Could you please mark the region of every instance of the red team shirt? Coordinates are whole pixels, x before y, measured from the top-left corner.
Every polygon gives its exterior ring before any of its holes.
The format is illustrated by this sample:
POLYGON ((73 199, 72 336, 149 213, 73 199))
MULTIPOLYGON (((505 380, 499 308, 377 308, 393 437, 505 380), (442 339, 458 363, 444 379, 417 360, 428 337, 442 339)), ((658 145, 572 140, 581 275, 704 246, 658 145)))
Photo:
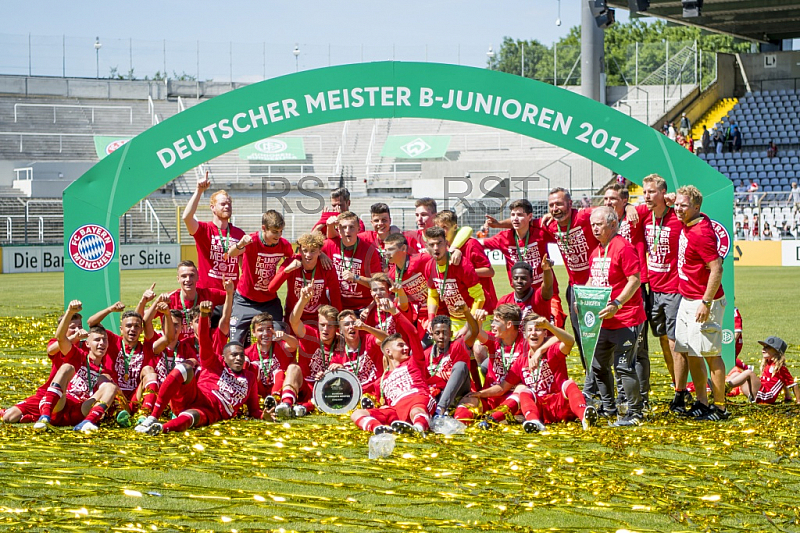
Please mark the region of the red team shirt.
POLYGON ((127 399, 131 400, 135 394, 141 382, 141 371, 146 366, 154 367, 156 362, 153 350, 153 339, 138 342, 136 347, 132 349, 125 347, 122 338, 108 330, 108 348, 106 356, 110 361, 103 363, 103 367, 109 369, 112 378, 127 399))
POLYGON ((245 349, 245 354, 249 361, 249 368, 256 374, 258 393, 260 397, 266 397, 272 393, 272 387, 275 382, 276 374, 281 371, 285 371, 289 365, 295 362, 294 354, 288 351, 284 342, 271 342, 271 349, 261 353, 258 344, 253 344, 245 349))
POLYGON ((619 222, 618 234, 634 246, 639 258, 639 263, 642 267, 640 275, 641 284, 648 283, 648 270, 643 267, 647 264, 646 257, 646 250, 642 219, 633 227, 627 217, 627 214, 623 214, 623 218, 619 222))
MULTIPOLYGON (((377 232, 370 230, 358 234, 358 238, 373 245, 377 249, 380 254, 381 262, 381 270, 385 272, 388 268, 387 262, 383 259, 384 249, 384 243, 378 236, 377 232)), ((424 246, 420 244, 413 234, 403 233, 406 238, 408 247, 407 250, 409 254, 414 255, 424 246)))
POLYGON ((568 272, 570 284, 575 285, 585 285, 590 277, 590 263, 589 258, 592 251, 599 245, 592 232, 590 222, 591 209, 576 210, 572 209, 569 226, 562 231, 555 220, 543 228, 555 240, 564 259, 566 268, 568 272))
POLYGON ((523 382, 538 398, 550 394, 561 394, 563 383, 569 379, 567 369, 566 356, 560 349, 561 343, 557 342, 549 347, 545 355, 540 361, 538 376, 534 376, 529 369, 528 355, 527 351, 519 355, 512 365, 504 380, 514 386, 523 382))
MULTIPOLYGON (((621 294, 628 281, 628 276, 641 272, 638 255, 633 246, 620 235, 616 235, 609 242, 607 249, 599 244, 591 255, 591 285, 597 287, 612 287, 610 299, 614 300, 621 294)), ((637 290, 627 303, 626 301, 613 317, 604 319, 602 327, 608 329, 616 329, 637 326, 646 320, 641 291, 637 290)))
MULTIPOLYGON (((236 415, 243 405, 247 404, 249 416, 260 418, 262 413, 259 403, 256 374, 247 368, 238 373, 233 372, 223 361, 221 357, 213 350, 208 330, 209 324, 208 317, 201 317, 199 323, 200 361, 203 369, 198 375, 196 383, 197 390, 212 407, 221 420, 229 419, 236 415)), ((210 424, 216 421, 210 420, 210 424)))
POLYGON ((782 366, 777 372, 774 373, 775 363, 765 366, 761 376, 761 386, 756 396, 756 403, 774 404, 785 387, 787 388, 794 385, 795 381, 786 366, 782 366))
MULTIPOLYGON (((323 211, 319 220, 312 228, 322 224, 327 229, 327 220, 331 217, 337 217, 341 213, 333 211, 323 211)), ((362 220, 359 217, 358 221, 359 225, 359 232, 365 232, 365 226, 362 220)), ((321 233, 326 234, 326 229, 323 229, 321 233)))
MULTIPOLYGON (((314 294, 304 308, 301 320, 316 322, 319 307, 328 304, 332 305, 338 309, 342 309, 342 302, 339 290, 339 282, 333 269, 324 269, 318 261, 316 268, 311 271, 306 271, 302 266, 286 274, 285 269, 291 261, 287 261, 280 269, 277 276, 270 282, 269 290, 275 293, 285 281, 287 285, 287 292, 285 302, 286 313, 291 313, 299 299, 300 290, 307 284, 311 284, 314 288, 314 294)), ((292 258, 300 260, 299 255, 292 258)))
MULTIPOLYGON (((206 289, 196 288, 196 297, 192 300, 182 300, 180 288, 170 293, 168 302, 170 309, 183 310, 188 310, 204 301, 211 301, 214 306, 222 305, 225 301, 226 295, 225 291, 214 289, 206 289)), ((178 334, 179 341, 182 342, 186 339, 195 339, 194 332, 187 320, 184 312, 181 323, 181 328, 178 334)), ((162 315, 162 330, 164 317, 162 315)))
POLYGON ((337 278, 335 282, 339 287, 343 307, 339 306, 338 309, 361 309, 368 306, 372 300, 369 288, 354 281, 346 281, 342 279, 342 272, 346 269, 359 276, 370 277, 375 273, 382 271, 381 258, 375 247, 360 237, 364 234, 359 234, 355 249, 355 254, 350 250, 344 250, 344 258, 342 255, 341 240, 338 236, 325 241, 322 250, 334 263, 337 278))
POLYGON ((426 241, 424 234, 425 230, 421 230, 411 230, 403 232, 409 246, 409 254, 415 255, 418 254, 427 254, 425 243, 426 241), (412 242, 413 244, 413 250, 412 247, 412 242))
MULTIPOLYGON (((720 257, 717 248, 717 238, 709 218, 702 213, 690 226, 684 225, 680 237, 678 253, 677 271, 680 279, 679 284, 679 291, 682 296, 690 300, 702 300, 710 275, 710 271, 706 265, 720 257)), ((713 299, 718 299, 725 295, 721 283, 713 299)))
POLYGON ((517 300, 514 291, 500 298, 498 305, 505 304, 512 304, 518 306, 521 310, 521 323, 526 317, 532 311, 551 322, 555 319, 552 315, 551 304, 551 300, 546 300, 541 296, 542 291, 541 286, 530 291, 530 295, 525 300, 517 300))
MULTIPOLYGON (((430 268, 431 256, 427 254, 418 254, 413 256, 407 256, 407 264, 399 279, 403 289, 414 312, 411 317, 413 319, 427 317, 427 305, 428 287, 427 278, 430 268)), ((389 278, 394 282, 398 282, 398 270, 396 264, 390 264, 388 274, 389 278)))
POLYGON ((427 283, 428 287, 436 290, 439 295, 439 304, 437 314, 442 315, 448 315, 457 319, 459 316, 450 309, 455 309, 465 304, 471 308, 474 300, 467 290, 480 282, 472 266, 466 262, 462 262, 458 265, 448 265, 445 278, 445 272, 439 272, 438 265, 434 259, 429 263, 427 283))
POLYGON ((683 225, 672 208, 668 208, 665 214, 661 218, 655 217, 645 204, 636 207, 641 220, 640 224, 643 230, 648 258, 647 264, 648 280, 651 291, 669 294, 678 294, 677 260, 680 236, 683 225))
POLYGON ((483 248, 500 251, 505 258, 507 272, 510 282, 512 274, 511 270, 514 264, 519 261, 527 262, 533 268, 533 287, 539 287, 543 281, 543 272, 541 268, 542 257, 547 253, 547 242, 555 242, 552 236, 540 227, 539 219, 531 220, 527 236, 523 239, 519 239, 513 229, 503 231, 492 237, 483 240, 483 248))
MULTIPOLYGON (((478 240, 470 237, 460 249, 462 253, 462 261, 468 261, 473 269, 489 267, 493 268, 484 250, 484 248, 478 240)), ((483 288, 486 299, 483 307, 487 312, 492 313, 498 304, 498 301, 492 277, 478 277, 479 282, 483 288)))
POLYGON ((83 354, 82 358, 76 361, 75 370, 75 374, 68 384, 66 392, 68 396, 80 402, 87 400, 97 389, 99 379, 105 374, 113 378, 114 372, 110 365, 111 361, 106 356, 102 359, 99 365, 94 364, 88 361, 88 354, 83 354))
POLYGON ((741 334, 737 337, 735 347, 735 353, 737 357, 739 355, 743 347, 743 335, 741 335, 743 328, 743 323, 741 315, 738 308, 734 307, 734 334, 738 333, 741 334))
POLYGON ((343 357, 340 352, 342 352, 340 339, 338 335, 334 337, 333 343, 329 346, 325 346, 321 343, 319 332, 316 328, 306 325, 305 328, 305 336, 299 339, 298 364, 300 367, 306 382, 313 386, 318 373, 327 370, 335 356, 343 357))
POLYGON ((293 247, 286 239, 282 238, 273 246, 266 246, 261 239, 261 231, 250 234, 253 242, 245 248, 244 252, 241 256, 241 275, 237 286, 237 290, 241 296, 257 302, 266 302, 277 298, 277 294, 269 290, 269 284, 276 274, 278 269, 278 263, 283 259, 294 255, 293 247))
POLYGON ((355 374, 362 386, 363 390, 371 393, 378 392, 375 388, 378 381, 383 372, 383 357, 380 348, 380 343, 372 335, 361 332, 359 347, 355 350, 351 350, 347 347, 342 351, 336 351, 331 359, 330 363, 343 365, 346 369, 355 374))
POLYGON ((470 360, 469 351, 463 338, 460 338, 454 342, 451 342, 446 353, 440 354, 435 344, 429 347, 425 351, 425 363, 429 377, 428 382, 429 386, 443 390, 451 376, 454 365, 459 362, 464 362, 469 368, 470 360))
POLYGON ((484 388, 499 384, 505 379, 512 365, 518 357, 528 353, 528 347, 527 343, 521 334, 517 336, 513 346, 504 346, 500 340, 496 338, 493 334, 489 333, 487 342, 485 343, 490 360, 484 385, 484 388))
POLYGON ((198 257, 198 271, 199 275, 198 288, 208 288, 223 289, 222 279, 224 275, 232 279, 236 282, 239 276, 239 257, 224 259, 223 254, 232 246, 236 245, 245 234, 241 229, 229 224, 226 231, 222 231, 212 222, 201 222, 197 230, 193 235, 195 240, 198 257))

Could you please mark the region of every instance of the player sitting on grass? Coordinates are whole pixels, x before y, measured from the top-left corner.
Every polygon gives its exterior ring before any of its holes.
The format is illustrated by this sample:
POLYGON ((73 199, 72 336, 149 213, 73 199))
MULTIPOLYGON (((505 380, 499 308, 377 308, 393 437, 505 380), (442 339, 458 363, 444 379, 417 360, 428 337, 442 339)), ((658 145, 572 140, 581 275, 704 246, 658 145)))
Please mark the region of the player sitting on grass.
POLYGON ((298 344, 297 338, 285 332, 274 329, 274 317, 266 312, 255 315, 250 322, 252 344, 244 351, 249 360, 251 367, 255 369, 258 380, 258 396, 264 400, 264 410, 273 411, 277 405, 284 383, 285 373, 288 367, 294 362, 298 344))
POLYGON ((786 359, 785 352, 788 344, 780 338, 775 336, 770 336, 764 341, 758 341, 762 346, 761 377, 756 376, 752 369, 748 368, 733 376, 728 375, 726 386, 739 386, 741 390, 749 399, 751 403, 768 404, 774 404, 784 390, 787 400, 792 401, 787 391, 793 392, 795 403, 800 403, 800 389, 785 365, 786 359))
POLYGON ((391 301, 385 300, 387 309, 394 317, 397 322, 398 333, 389 336, 380 344, 384 359, 384 372, 379 383, 384 403, 380 408, 358 409, 351 414, 351 419, 360 429, 377 434, 391 432, 424 434, 430 428, 430 415, 434 412, 435 402, 430 395, 426 380, 427 374, 423 349, 415 328, 397 309, 391 301))
POLYGON ((90 327, 98 325, 112 312, 121 312, 120 323, 121 336, 108 331, 108 353, 114 373, 115 382, 121 393, 118 404, 117 422, 124 427, 130 427, 130 416, 137 411, 144 395, 148 401, 143 407, 147 413, 151 408, 150 404, 154 399, 150 393, 158 393, 158 379, 154 368, 156 359, 153 350, 153 340, 139 341, 144 328, 143 317, 135 311, 124 311, 125 305, 120 301, 113 305, 94 314, 88 321, 90 327))
MULTIPOLYGON (((502 383, 513 363, 520 354, 527 353, 527 343, 520 333, 519 327, 521 314, 520 308, 512 304, 502 304, 497 307, 491 325, 491 334, 479 329, 477 340, 474 346, 475 353, 481 351, 488 355, 489 363, 483 389, 465 396, 454 413, 454 417, 467 424, 471 423, 476 415, 499 408, 507 414, 517 410, 518 396, 509 390, 502 392, 496 387, 502 383)), ((486 312, 480 312, 481 321, 486 312)))
MULTIPOLYGON (((45 429, 51 424, 55 426, 74 426, 74 430, 88 433, 97 430, 99 422, 105 415, 108 405, 112 403, 118 391, 113 378, 114 370, 110 366, 106 354, 108 344, 106 332, 101 325, 90 328, 86 342, 87 352, 80 351, 77 356, 61 365, 53 379, 42 401, 40 418, 34 425, 34 429, 45 429)), ((70 352, 71 343, 67 335, 68 325, 74 313, 81 311, 82 305, 80 301, 72 300, 57 329, 57 340, 62 349, 70 352)))
MULTIPOLYGON (((75 311, 66 325, 66 336, 69 342, 62 347, 56 338, 51 339, 47 345, 47 355, 51 362, 51 371, 45 383, 41 385, 33 395, 4 410, 0 408, 0 414, 4 423, 27 423, 36 421, 40 415, 40 405, 58 370, 66 362, 72 361, 76 357, 80 358, 79 350, 83 339, 87 337, 88 333, 82 329, 82 316, 75 311)), ((64 318, 64 314, 59 319, 59 328, 64 318)))
POLYGON ((546 424, 565 421, 580 420, 585 431, 597 423, 597 413, 594 407, 586 405, 585 397, 575 382, 568 378, 566 359, 575 343, 574 338, 564 330, 535 314, 530 314, 524 321, 521 329, 528 343, 528 352, 518 358, 512 366, 502 385, 507 386, 517 386, 515 390, 519 395, 520 412, 526 417, 522 427, 529 433, 544 430, 546 424), (548 334, 553 334, 557 342, 547 343, 548 334), (550 344, 544 353, 539 349, 550 344))
POLYGON ((205 301, 200 304, 200 316, 198 325, 199 355, 202 370, 195 375, 194 368, 181 364, 171 371, 160 390, 151 415, 134 429, 138 432, 156 436, 162 432, 180 432, 190 428, 210 425, 222 420, 227 420, 237 415, 242 407, 246 405, 249 416, 260 419, 264 413, 259 405, 256 374, 245 367, 247 359, 243 346, 236 341, 226 344, 220 357, 212 347, 209 320, 213 306, 212 302, 205 301), (162 425, 158 419, 169 404, 178 416, 162 425))
MULTIPOLYGON (((362 391, 361 406, 367 408, 374 407, 380 394, 379 380, 384 370, 380 344, 388 335, 384 330, 370 326, 358 319, 354 311, 350 310, 343 310, 337 317, 340 333, 343 340, 343 349, 335 351, 327 370, 343 368, 355 374, 361 385, 362 391)), ((388 310, 389 299, 385 298, 377 300, 377 315, 394 320, 388 310)), ((379 273, 375 276, 384 274, 379 273)))
POLYGON ((437 315, 433 320, 430 327, 433 345, 426 349, 425 354, 429 377, 428 382, 430 394, 438 401, 435 411, 435 416, 446 416, 451 406, 469 392, 472 387, 472 381, 470 377, 470 369, 471 347, 477 336, 479 327, 468 308, 464 306, 461 310, 467 321, 468 333, 456 340, 452 339, 451 321, 449 316, 437 315))

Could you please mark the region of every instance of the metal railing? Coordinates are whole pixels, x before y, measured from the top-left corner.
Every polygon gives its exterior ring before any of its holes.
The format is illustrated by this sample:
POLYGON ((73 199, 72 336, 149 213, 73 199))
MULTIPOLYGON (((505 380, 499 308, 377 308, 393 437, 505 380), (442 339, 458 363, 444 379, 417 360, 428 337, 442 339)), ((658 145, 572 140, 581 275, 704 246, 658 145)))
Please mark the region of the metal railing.
POLYGON ((95 105, 60 104, 39 104, 17 103, 14 106, 14 122, 17 122, 19 107, 42 107, 53 108, 53 123, 57 122, 56 109, 62 108, 91 109, 91 122, 95 123, 95 109, 110 110, 115 110, 124 109, 128 110, 130 123, 133 124, 133 108, 130 106, 117 106, 95 105))
MULTIPOLYGON (((63 153, 63 138, 89 138, 93 139, 96 135, 87 133, 51 133, 29 132, 0 132, 0 136, 19 136, 20 147, 19 152, 23 152, 24 150, 23 138, 28 137, 58 137, 59 141, 59 153, 63 153)), ((124 135, 104 134, 107 136, 129 137, 130 135, 124 135)))
POLYGON ((760 80, 750 81, 750 86, 753 91, 787 90, 797 91, 800 86, 800 78, 778 78, 776 79, 760 80))
POLYGON ((735 193, 734 230, 733 238, 737 240, 793 240, 800 239, 800 207, 795 205, 792 200, 791 192, 782 191, 778 192, 761 192, 755 191, 735 193), (770 234, 765 234, 768 229, 770 234))
POLYGON ((161 244, 161 229, 163 228, 165 232, 169 235, 148 198, 143 200, 139 202, 139 209, 140 213, 143 213, 145 222, 149 222, 150 226, 150 232, 152 233, 155 231, 157 235, 157 244, 161 244))

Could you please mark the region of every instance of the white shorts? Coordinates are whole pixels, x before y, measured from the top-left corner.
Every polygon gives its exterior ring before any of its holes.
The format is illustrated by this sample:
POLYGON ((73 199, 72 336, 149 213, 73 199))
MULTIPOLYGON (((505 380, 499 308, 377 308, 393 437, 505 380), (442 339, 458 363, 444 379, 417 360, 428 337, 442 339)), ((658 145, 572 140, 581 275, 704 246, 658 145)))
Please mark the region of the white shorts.
POLYGON ((722 323, 727 300, 724 297, 714 301, 711 307, 708 320, 703 323, 698 323, 695 318, 698 306, 703 305, 702 300, 690 300, 684 297, 680 303, 677 316, 675 335, 675 351, 679 353, 687 353, 691 356, 704 357, 717 356, 721 355, 722 341, 722 323))

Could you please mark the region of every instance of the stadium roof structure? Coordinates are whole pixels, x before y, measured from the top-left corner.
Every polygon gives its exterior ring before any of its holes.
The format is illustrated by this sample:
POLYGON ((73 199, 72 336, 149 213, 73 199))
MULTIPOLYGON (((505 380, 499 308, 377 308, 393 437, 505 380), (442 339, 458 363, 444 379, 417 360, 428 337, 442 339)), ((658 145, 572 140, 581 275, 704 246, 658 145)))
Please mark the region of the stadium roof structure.
MULTIPOLYGON (((702 15, 698 17, 683 18, 682 0, 650 0, 650 7, 641 15, 652 16, 685 25, 695 26, 712 32, 728 34, 741 38, 758 42, 773 43, 786 39, 800 38, 800 3, 796 0, 704 0, 702 10, 702 15)), ((611 7, 629 10, 628 0, 608 0, 607 4, 611 7)))

